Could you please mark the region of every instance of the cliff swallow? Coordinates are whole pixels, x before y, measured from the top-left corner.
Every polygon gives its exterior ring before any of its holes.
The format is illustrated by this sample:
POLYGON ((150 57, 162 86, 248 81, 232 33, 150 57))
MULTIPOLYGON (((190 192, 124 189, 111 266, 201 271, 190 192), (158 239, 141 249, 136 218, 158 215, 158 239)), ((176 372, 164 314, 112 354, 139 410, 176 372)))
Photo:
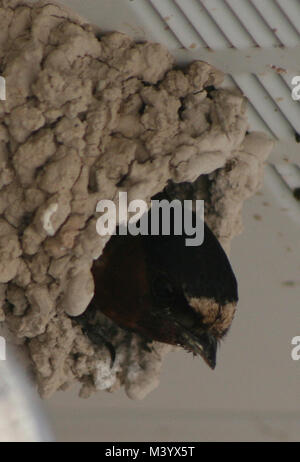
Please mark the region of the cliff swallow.
MULTIPOLYGON (((202 357, 213 370, 216 364, 217 345, 227 332, 233 319, 238 298, 236 279, 228 259, 222 247, 208 226, 204 223, 204 240, 201 246, 186 246, 186 234, 176 235, 172 226, 170 235, 113 235, 108 242, 103 253, 94 263, 92 268, 95 284, 95 295, 87 310, 100 310, 119 326, 140 335, 149 341, 154 340, 173 345, 177 345, 202 357)), ((151 221, 151 215, 149 210, 149 225, 151 221)))

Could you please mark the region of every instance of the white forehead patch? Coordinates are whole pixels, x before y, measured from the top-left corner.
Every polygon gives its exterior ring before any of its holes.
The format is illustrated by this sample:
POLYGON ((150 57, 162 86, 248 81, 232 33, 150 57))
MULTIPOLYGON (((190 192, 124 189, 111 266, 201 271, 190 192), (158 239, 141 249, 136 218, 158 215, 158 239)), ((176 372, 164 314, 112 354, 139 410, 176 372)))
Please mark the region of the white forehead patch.
POLYGON ((188 303, 195 311, 203 316, 202 322, 205 324, 212 324, 212 329, 216 331, 216 333, 221 334, 230 327, 236 310, 236 303, 228 303, 224 305, 221 305, 214 300, 206 297, 202 297, 198 298, 192 297, 188 299, 188 303))

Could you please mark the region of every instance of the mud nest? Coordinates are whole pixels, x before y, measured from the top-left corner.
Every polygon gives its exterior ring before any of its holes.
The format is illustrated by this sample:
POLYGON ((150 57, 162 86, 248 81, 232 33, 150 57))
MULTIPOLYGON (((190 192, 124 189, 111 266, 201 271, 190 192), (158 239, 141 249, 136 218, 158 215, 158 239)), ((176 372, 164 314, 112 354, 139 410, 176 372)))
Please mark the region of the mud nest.
POLYGON ((116 361, 111 369, 109 352, 105 345, 94 344, 83 332, 75 317, 84 312, 93 296, 94 285, 90 269, 94 260, 100 256, 107 240, 96 233, 96 203, 102 199, 116 200, 120 191, 127 191, 129 200, 138 198, 148 201, 171 180, 175 183, 193 184, 188 188, 192 196, 206 199, 206 220, 228 253, 231 239, 242 230, 241 213, 243 202, 261 187, 264 162, 272 147, 272 142, 262 133, 247 133, 246 100, 238 91, 220 88, 224 75, 204 61, 197 61, 179 70, 167 49, 156 43, 136 43, 128 36, 115 32, 99 36, 83 19, 50 2, 1 1, 0 5, 0 73, 6 80, 6 100, 0 102, 0 312, 2 334, 28 353, 41 396, 48 397, 57 390, 65 390, 71 383, 82 382, 81 396, 87 396, 95 390, 115 390, 123 385, 130 398, 142 398, 158 384, 162 360, 171 347, 154 341, 150 352, 143 348, 143 338, 122 330, 100 315, 98 321, 105 327, 116 350, 116 361))

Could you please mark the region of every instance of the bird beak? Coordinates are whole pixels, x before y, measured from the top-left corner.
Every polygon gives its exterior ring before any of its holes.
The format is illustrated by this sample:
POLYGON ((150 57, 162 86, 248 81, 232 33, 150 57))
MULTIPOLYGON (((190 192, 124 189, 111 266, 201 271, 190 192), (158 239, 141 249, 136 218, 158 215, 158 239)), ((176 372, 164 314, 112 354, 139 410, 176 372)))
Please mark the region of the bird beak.
POLYGON ((215 369, 216 365, 216 352, 212 354, 211 352, 208 354, 203 353, 202 355, 201 355, 204 360, 209 367, 213 370, 215 369))
POLYGON ((216 364, 217 342, 214 336, 208 333, 206 335, 206 333, 201 335, 199 342, 201 344, 202 348, 200 354, 208 366, 213 370, 215 369, 216 364))
POLYGON ((195 335, 190 333, 185 335, 185 346, 196 355, 200 355, 211 369, 215 369, 216 364, 217 342, 216 338, 210 333, 204 332, 202 332, 195 335))

